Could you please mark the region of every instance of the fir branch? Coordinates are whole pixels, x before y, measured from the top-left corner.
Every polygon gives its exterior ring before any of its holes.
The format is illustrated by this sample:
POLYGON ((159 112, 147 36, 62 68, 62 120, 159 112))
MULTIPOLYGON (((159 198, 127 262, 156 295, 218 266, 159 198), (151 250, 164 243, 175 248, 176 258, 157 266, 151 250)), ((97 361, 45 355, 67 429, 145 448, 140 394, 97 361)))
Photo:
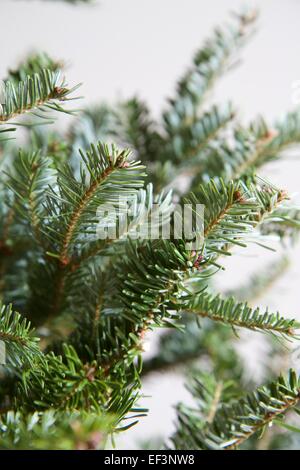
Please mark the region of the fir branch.
MULTIPOLYGON (((139 396, 136 390, 136 385, 115 381, 110 381, 107 377, 105 370, 94 361, 90 363, 82 362, 73 347, 64 344, 61 357, 52 353, 46 354, 36 367, 25 370, 22 375, 22 379, 19 383, 16 398, 22 405, 22 409, 27 412, 32 412, 37 410, 44 411, 51 409, 73 412, 71 410, 84 411, 91 413, 99 413, 114 417, 114 431, 123 430, 119 426, 125 418, 133 420, 128 414, 133 409, 136 413, 134 418, 144 416, 144 409, 133 408, 139 396)), ((128 427, 137 422, 132 420, 128 427)))
MULTIPOLYGON (((182 406, 178 408, 179 427, 173 439, 175 448, 194 449, 200 449, 230 450, 235 449, 240 446, 248 439, 263 429, 274 420, 282 420, 285 413, 290 410, 298 406, 300 397, 299 392, 300 388, 299 381, 294 371, 290 371, 288 377, 281 376, 275 381, 269 385, 261 387, 238 400, 230 400, 221 404, 214 415, 214 419, 212 423, 207 423, 202 414, 202 409, 196 410, 186 408, 182 406)), ((195 398, 202 397, 201 387, 196 393, 194 388, 195 398)))
POLYGON ((192 408, 181 403, 177 405, 177 416, 178 422, 176 431, 171 438, 172 443, 176 449, 204 449, 203 437, 215 420, 217 415, 224 404, 236 397, 237 391, 232 381, 228 380, 217 380, 214 374, 201 372, 195 370, 191 375, 191 379, 188 384, 187 388, 194 398, 196 406, 192 408))
POLYGON ((199 159, 192 168, 195 174, 192 183, 192 191, 196 191, 199 184, 205 183, 207 180, 216 176, 221 177, 227 182, 233 179, 238 179, 241 169, 249 169, 251 173, 251 162, 255 162, 257 150, 255 137, 250 133, 248 129, 244 129, 240 126, 235 126, 231 131, 229 136, 222 137, 214 144, 208 146, 199 159))
POLYGON ((244 178, 257 172, 258 169, 268 162, 279 158, 285 150, 298 143, 300 139, 299 128, 299 112, 295 111, 287 114, 285 118, 280 122, 271 127, 260 117, 246 129, 239 125, 233 128, 229 140, 225 135, 225 138, 220 138, 216 145, 212 144, 202 153, 201 158, 195 163, 194 172, 196 168, 198 173, 193 183, 193 187, 211 177, 219 176, 226 180, 244 178))
POLYGON ((9 412, 1 415, 0 422, 0 433, 1 441, 0 448, 3 450, 14 449, 25 450, 88 450, 103 449, 106 443, 108 436, 114 428, 114 418, 108 414, 88 413, 75 411, 67 412, 61 412, 52 410, 48 410, 42 413, 25 414, 21 412, 9 412))
POLYGON ((8 304, 13 302, 16 308, 22 310, 21 305, 24 305, 24 297, 26 290, 26 254, 30 247, 30 242, 26 231, 22 230, 21 226, 16 221, 16 209, 12 199, 12 195, 6 186, 1 185, 0 189, 3 198, 3 202, 0 206, 0 297, 4 304, 8 304))
MULTIPOLYGON (((55 236, 60 248, 58 258, 61 265, 66 266, 70 261, 70 252, 80 237, 89 229, 97 224, 97 209, 102 206, 108 206, 115 207, 116 204, 120 204, 119 209, 122 209, 122 202, 129 201, 135 196, 137 189, 142 186, 143 167, 137 163, 128 161, 129 151, 118 151, 114 146, 110 147, 98 143, 96 147, 92 145, 90 150, 85 155, 81 152, 83 163, 81 170, 80 181, 77 181, 68 167, 63 170, 59 170, 58 179, 58 184, 60 191, 60 197, 53 193, 49 193, 49 209, 56 219, 57 231, 51 236, 55 236)), ((89 236, 87 242, 93 238, 89 236)), ((123 211, 128 207, 124 206, 123 211)))
POLYGON ((290 240, 293 244, 298 240, 300 227, 300 208, 294 206, 285 204, 279 207, 268 217, 266 217, 260 227, 260 230, 263 235, 277 235, 283 243, 290 240))
POLYGON ((299 127, 300 121, 300 114, 298 110, 296 111, 290 112, 280 121, 276 122, 273 127, 267 125, 267 124, 262 117, 260 117, 250 125, 250 130, 262 144, 257 155, 257 167, 269 161, 277 158, 281 155, 283 151, 292 146, 300 142, 300 137, 299 127))
POLYGON ((40 357, 40 353, 38 345, 39 339, 33 335, 33 331, 31 328, 31 324, 23 317, 18 313, 13 311, 11 306, 0 305, 0 340, 4 342, 6 353, 6 360, 8 364, 14 367, 21 367, 24 363, 33 364, 34 360, 40 357))
POLYGON ((294 371, 291 370, 286 378, 281 376, 267 387, 261 387, 251 394, 228 407, 225 406, 222 410, 216 421, 220 422, 222 418, 229 417, 232 412, 235 422, 235 429, 232 429, 232 425, 228 423, 227 428, 229 441, 223 442, 222 447, 228 450, 235 449, 257 432, 276 419, 280 420, 286 412, 298 406, 299 402, 299 379, 294 371), (251 410, 251 418, 249 415, 251 410), (246 415, 246 420, 243 419, 246 415))
MULTIPOLYGON (((209 269, 213 266, 218 266, 216 258, 227 251, 231 244, 240 244, 239 239, 252 230, 263 218, 283 196, 269 187, 262 192, 256 188, 252 187, 242 193, 240 183, 231 183, 227 185, 220 181, 219 184, 212 182, 202 189, 197 202, 206 204, 211 210, 206 211, 204 223, 204 245, 200 255, 187 249, 183 240, 177 243, 161 240, 155 244, 142 246, 131 246, 123 262, 123 272, 119 277, 120 286, 119 291, 120 305, 115 307, 115 314, 104 316, 100 329, 111 332, 101 345, 102 359, 109 372, 124 374, 124 367, 131 365, 134 358, 140 351, 146 331, 156 326, 173 326, 181 312, 189 280, 195 278, 203 281, 213 274, 209 269)), ((127 368, 127 378, 130 373, 127 368)))
POLYGON ((276 333, 285 337, 296 337, 296 330, 300 328, 300 324, 294 320, 290 320, 283 317, 278 313, 271 313, 268 309, 263 312, 258 308, 252 309, 247 302, 238 302, 232 297, 223 299, 218 295, 213 295, 204 293, 190 295, 187 299, 183 299, 183 309, 188 312, 194 313, 201 318, 208 318, 214 321, 224 323, 233 327, 239 327, 266 332, 276 333))
POLYGON ((101 376, 101 370, 97 369, 95 364, 83 364, 79 359, 74 349, 68 346, 63 346, 64 357, 60 356, 56 356, 52 353, 46 354, 44 363, 34 369, 30 369, 24 372, 22 378, 19 388, 19 401, 22 401, 27 410, 39 409, 44 410, 51 408, 58 409, 90 409, 94 406, 103 406, 107 399, 108 393, 108 384, 105 384, 101 376))
POLYGON ((197 265, 201 270, 207 263, 221 267, 214 261, 221 255, 227 255, 230 244, 241 246, 245 246, 247 235, 252 232, 254 227, 262 223, 266 217, 271 217, 276 207, 287 198, 286 193, 261 180, 256 186, 251 183, 247 185, 242 182, 230 182, 226 185, 222 180, 215 179, 206 185, 201 185, 196 193, 189 198, 189 201, 193 203, 201 203, 205 205, 204 234, 205 243, 202 252, 197 255, 197 265))
POLYGON ((158 125, 151 116, 150 111, 145 103, 135 96, 133 98, 118 105, 115 118, 115 123, 113 132, 118 143, 126 147, 132 148, 137 153, 137 158, 144 162, 146 161, 150 163, 156 160, 162 148, 164 148, 165 143, 164 139, 160 133, 158 125))
POLYGON ((237 16, 237 25, 222 29, 216 29, 212 38, 206 42, 203 48, 196 53, 192 67, 183 78, 179 82, 176 95, 174 99, 170 100, 170 109, 163 116, 166 129, 171 135, 175 131, 188 124, 192 123, 197 116, 198 108, 203 101, 208 91, 216 80, 228 67, 233 54, 243 45, 255 20, 257 15, 255 11, 249 11, 237 16))
POLYGON ((197 163, 201 162, 201 156, 206 149, 208 145, 213 145, 213 142, 217 140, 219 133, 235 118, 235 113, 230 103, 227 106, 222 108, 214 106, 198 118, 195 118, 192 124, 187 125, 175 131, 169 138, 169 140, 165 146, 166 148, 164 158, 168 158, 173 161, 182 162, 182 163, 186 172, 186 164, 191 165, 193 169, 197 163))
POLYGON ((42 231, 44 243, 48 248, 44 255, 44 259, 34 263, 32 281, 34 302, 29 304, 28 310, 33 318, 41 307, 45 313, 45 317, 53 317, 61 312, 64 306, 68 295, 69 277, 85 258, 98 255, 110 241, 109 237, 98 240, 96 230, 101 219, 98 214, 101 209, 116 211, 116 219, 113 223, 115 228, 123 214, 127 211, 129 203, 134 201, 143 183, 143 167, 138 162, 128 161, 129 151, 118 151, 114 146, 110 147, 99 143, 97 146, 92 145, 90 150, 85 154, 81 152, 82 163, 79 178, 76 178, 70 166, 66 165, 58 170, 57 189, 50 188, 47 195, 46 208, 46 214, 42 231), (47 284, 51 286, 50 292, 47 284), (45 259, 51 262, 45 263, 45 259))
POLYGON ((5 81, 11 81, 14 85, 18 86, 18 83, 22 81, 25 82, 28 76, 32 76, 37 73, 41 73, 45 69, 55 72, 62 70, 64 65, 62 61, 58 61, 51 58, 48 54, 44 53, 31 53, 25 60, 19 64, 16 68, 8 70, 8 75, 5 81))
MULTIPOLYGON (((143 411, 134 408, 139 395, 142 353, 145 334, 156 327, 176 327, 173 334, 164 335, 158 355, 147 364, 148 370, 204 358, 210 374, 195 379, 191 388, 198 406, 192 409, 182 405, 178 408, 179 426, 173 441, 177 448, 235 448, 254 438, 269 423, 279 419, 299 401, 299 381, 292 372, 286 381, 281 378, 269 387, 261 388, 243 399, 227 380, 231 372, 237 386, 241 383, 241 365, 233 347, 230 326, 274 333, 288 339, 294 336, 298 323, 271 312, 252 308, 245 303, 207 293, 206 287, 214 273, 222 268, 220 257, 229 254, 233 245, 246 246, 249 240, 262 240, 265 234, 277 234, 284 240, 299 233, 298 208, 281 205, 288 194, 255 176, 257 168, 281 155, 284 150, 299 141, 299 112, 291 113, 272 129, 260 118, 246 129, 238 124, 230 106, 224 109, 214 106, 203 113, 201 108, 214 81, 233 64, 233 54, 239 50, 252 29, 256 14, 252 12, 237 16, 237 25, 216 30, 213 36, 196 55, 192 67, 179 83, 175 97, 170 101, 160 126, 153 120, 146 104, 135 98, 113 108, 96 106, 84 112, 80 123, 76 121, 65 139, 60 133, 36 132, 28 134, 20 155, 7 144, 0 149, 2 170, 0 186, 5 202, 0 205, 0 257, 1 295, 25 309, 26 302, 34 323, 43 325, 39 332, 45 337, 42 346, 48 346, 46 354, 41 353, 27 321, 6 306, 0 316, 0 340, 5 341, 9 354, 8 366, 22 366, 22 374, 0 378, 1 398, 0 437, 2 448, 93 448, 104 445, 107 432, 130 428, 122 423, 131 410, 142 416, 143 411), (144 189, 144 167, 130 160, 128 152, 104 145, 90 146, 90 142, 105 138, 130 147, 134 154, 149 165, 151 179, 158 187, 182 174, 193 181, 193 191, 184 202, 205 205, 203 243, 197 250, 191 251, 185 238, 177 239, 176 213, 171 216, 171 240, 135 240, 135 231, 144 233, 152 211, 157 210, 168 222, 173 208, 171 195, 164 192, 156 197, 151 185, 144 189), (111 226, 118 234, 102 240, 96 238, 97 229, 108 221, 96 209, 117 205, 121 209, 111 226), (129 227, 119 233, 129 200, 133 205, 129 227), (215 380, 211 371, 220 372, 220 378, 215 380), (203 320, 204 330, 198 328, 199 319, 203 320), (80 160, 75 150, 82 147, 80 160), (7 406, 17 413, 6 413, 7 406)), ((32 56, 9 75, 5 90, 7 101, 2 111, 3 133, 9 130, 4 124, 22 114, 40 114, 49 108, 61 111, 71 92, 59 78, 60 65, 44 54, 32 56)))
MULTIPOLYGON (((65 83, 61 78, 59 72, 54 72, 48 69, 44 69, 37 73, 34 73, 32 76, 28 75, 25 80, 20 81, 16 84, 8 80, 5 82, 3 104, 0 110, 0 124, 4 124, 13 119, 25 113, 32 113, 35 111, 42 111, 48 109, 71 113, 65 109, 61 104, 70 100, 69 96, 77 87, 71 89, 67 88, 65 83)), ((4 129, 6 132, 8 129, 4 129)))
POLYGON ((56 181, 56 174, 52 166, 52 161, 38 152, 26 153, 20 150, 18 156, 15 160, 7 182, 6 183, 15 196, 13 203, 14 209, 17 213, 19 217, 19 221, 24 224, 29 226, 37 242, 42 244, 42 226, 45 215, 44 205, 45 201, 45 193, 49 185, 54 185, 56 181))

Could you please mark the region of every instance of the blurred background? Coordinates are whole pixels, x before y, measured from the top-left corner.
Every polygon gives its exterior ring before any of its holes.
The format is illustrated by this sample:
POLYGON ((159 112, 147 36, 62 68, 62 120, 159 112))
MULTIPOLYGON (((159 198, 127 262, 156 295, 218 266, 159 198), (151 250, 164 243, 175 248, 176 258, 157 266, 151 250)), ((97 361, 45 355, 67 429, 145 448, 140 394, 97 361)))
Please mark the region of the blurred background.
MULTIPOLYGON (((157 118, 164 107, 168 97, 172 95, 177 80, 189 64, 194 52, 211 32, 213 27, 226 21, 231 11, 239 11, 245 4, 236 0, 96 0, 92 6, 81 5, 73 6, 62 2, 39 0, 0 0, 1 42, 0 78, 5 76, 7 68, 15 66, 31 51, 44 51, 54 58, 61 59, 67 63, 66 74, 70 85, 83 82, 81 90, 85 106, 103 101, 113 103, 118 99, 129 98, 136 94, 146 101, 157 118)), ((248 0, 246 5, 260 8, 259 30, 243 51, 239 67, 225 76, 217 85, 213 98, 217 102, 232 100, 239 109, 241 118, 246 123, 260 113, 272 122, 297 105, 295 87, 299 88, 300 76, 300 0, 263 0, 259 3, 248 0)), ((175 418, 174 405, 179 401, 190 401, 189 395, 184 388, 184 369, 148 374, 144 380, 142 405, 150 409, 149 416, 121 437, 118 446, 125 448, 139 448, 154 436, 164 439, 172 433, 175 418)), ((259 299, 259 304, 292 317, 300 318, 299 288, 300 272, 300 251, 299 247, 292 252, 292 262, 289 268, 259 299)), ((285 249, 280 248, 276 254, 253 246, 246 252, 239 252, 226 263, 226 272, 218 276, 217 282, 222 289, 231 289, 244 282, 257 267, 283 256, 285 249)), ((300 203, 299 187, 300 171, 300 149, 296 149, 283 159, 264 168, 262 173, 279 186, 288 190, 295 203, 300 203)), ((268 346, 257 333, 243 333, 236 342, 243 357, 246 352, 249 376, 254 375, 258 381, 260 376, 259 363, 268 346)), ((151 356, 156 346, 156 335, 150 335, 147 356, 151 356)))

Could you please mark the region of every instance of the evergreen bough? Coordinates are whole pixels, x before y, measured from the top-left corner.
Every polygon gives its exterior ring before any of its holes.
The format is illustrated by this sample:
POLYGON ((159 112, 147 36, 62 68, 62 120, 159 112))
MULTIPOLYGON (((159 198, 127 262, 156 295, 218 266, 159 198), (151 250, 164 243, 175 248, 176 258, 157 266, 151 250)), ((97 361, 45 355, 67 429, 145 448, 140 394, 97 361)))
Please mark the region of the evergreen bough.
MULTIPOLYGON (((288 194, 256 175, 262 165, 281 156, 284 149, 300 142, 300 115, 298 111, 288 114, 285 119, 271 127, 261 117, 247 127, 241 125, 231 104, 203 109, 208 93, 217 79, 232 66, 240 49, 253 30, 257 14, 252 11, 237 15, 231 24, 215 30, 212 36, 196 54, 189 70, 178 83, 175 95, 169 100, 160 122, 155 121, 145 103, 135 97, 112 108, 106 105, 92 107, 79 113, 66 135, 37 125, 58 111, 73 113, 67 105, 77 87, 68 88, 62 75, 63 64, 43 54, 32 55, 17 68, 9 71, 4 85, 4 103, 1 108, 0 195, 0 340, 5 347, 6 361, 0 372, 0 449, 85 449, 104 448, 109 437, 134 425, 148 411, 140 407, 142 374, 198 360, 207 372, 191 367, 191 390, 195 398, 195 406, 178 405, 178 424, 170 446, 178 449, 216 449, 257 448, 259 434, 272 422, 287 428, 289 435, 295 436, 299 429, 283 420, 290 409, 299 414, 300 380, 292 370, 265 386, 245 384, 241 360, 235 350, 231 333, 243 328, 272 334, 284 341, 297 338, 299 323, 279 313, 250 307, 246 300, 270 283, 273 274, 261 274, 240 291, 221 294, 215 291, 212 276, 222 268, 222 257, 230 255, 234 246, 246 248, 249 240, 265 245, 267 235, 274 234, 285 240, 295 240, 299 227, 299 209, 288 203, 288 194), (138 240, 132 236, 136 228, 143 232, 153 209, 161 213, 158 229, 167 220, 174 226, 174 195, 180 203, 204 204, 204 242, 199 250, 188 250, 184 239, 177 239, 172 232, 169 240, 138 240), (110 226, 119 236, 100 239, 95 236, 99 220, 99 209, 117 204, 121 211, 110 226), (156 356, 142 364, 144 334, 157 327, 170 329, 160 337, 159 350, 156 356), (26 135, 20 150, 11 136, 16 125, 24 126, 26 135), (119 231, 129 200, 135 209, 130 214, 130 230, 119 231), (173 183, 183 176, 189 181, 184 191, 173 183)), ((282 434, 274 433, 265 442, 270 449, 282 434)), ((272 267, 274 279, 283 267, 272 267)))

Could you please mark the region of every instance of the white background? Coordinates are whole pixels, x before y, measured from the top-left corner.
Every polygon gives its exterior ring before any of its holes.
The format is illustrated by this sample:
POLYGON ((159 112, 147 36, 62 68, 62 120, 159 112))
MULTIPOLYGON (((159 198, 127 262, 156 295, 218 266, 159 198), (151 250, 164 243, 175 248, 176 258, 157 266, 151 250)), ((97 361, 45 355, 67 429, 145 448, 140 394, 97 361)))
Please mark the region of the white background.
MULTIPOLYGON (((156 117, 164 105, 166 97, 171 95, 176 81, 189 63, 193 53, 215 25, 227 20, 229 11, 237 10, 243 5, 238 0, 99 0, 95 6, 72 6, 58 2, 29 0, 0 0, 1 49, 0 78, 5 76, 7 68, 15 65, 31 50, 44 50, 55 58, 62 59, 68 63, 67 76, 70 84, 84 82, 81 90, 87 105, 103 100, 111 102, 121 97, 125 98, 137 94, 147 101, 156 117)), ((241 110, 241 117, 245 122, 261 112, 272 122, 294 106, 292 99, 292 86, 300 77, 300 0, 264 0, 257 2, 248 0, 247 5, 260 6, 261 14, 258 32, 243 52, 243 62, 239 68, 225 77, 217 87, 215 95, 218 101, 232 99, 241 110)), ((121 446, 131 447, 151 436, 168 436, 172 430, 174 415, 172 405, 183 399, 188 399, 183 387, 183 376, 174 372, 166 374, 156 374, 144 381, 144 393, 152 396, 144 399, 142 405, 150 407, 149 417, 122 437, 121 446)), ((293 263, 289 271, 260 299, 260 303, 288 315, 300 317, 299 290, 300 269, 299 247, 294 254, 293 263)), ((231 287, 247 276, 255 266, 273 258, 269 253, 251 248, 247 253, 242 252, 228 262, 228 270, 219 281, 222 286, 231 287)), ((265 169, 264 173, 280 186, 289 190, 299 202, 300 155, 298 149, 292 158, 287 158, 265 169)), ((253 366, 249 373, 255 373, 257 357, 249 346, 249 335, 243 335, 239 345, 240 349, 247 349, 249 361, 253 366)), ((256 353, 262 345, 255 340, 256 353)))

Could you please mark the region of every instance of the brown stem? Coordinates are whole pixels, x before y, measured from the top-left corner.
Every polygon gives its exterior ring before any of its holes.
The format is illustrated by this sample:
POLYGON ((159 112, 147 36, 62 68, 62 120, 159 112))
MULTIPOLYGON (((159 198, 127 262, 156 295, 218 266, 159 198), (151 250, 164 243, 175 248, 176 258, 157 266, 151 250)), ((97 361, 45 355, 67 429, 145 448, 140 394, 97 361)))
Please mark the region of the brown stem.
POLYGON ((212 423, 216 414, 218 407, 218 405, 221 399, 223 387, 223 383, 222 382, 218 382, 216 385, 216 388, 214 396, 209 413, 207 417, 207 421, 210 425, 212 423))

